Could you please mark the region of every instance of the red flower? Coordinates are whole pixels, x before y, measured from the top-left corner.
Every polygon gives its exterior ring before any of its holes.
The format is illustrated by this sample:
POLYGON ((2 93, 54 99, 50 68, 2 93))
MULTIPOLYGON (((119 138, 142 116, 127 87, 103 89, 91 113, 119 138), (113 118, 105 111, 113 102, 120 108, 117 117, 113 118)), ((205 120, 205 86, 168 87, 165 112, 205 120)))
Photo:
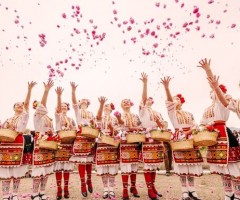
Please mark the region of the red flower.
POLYGON ((115 110, 115 107, 113 103, 111 103, 110 106, 112 110, 115 110))
POLYGON ((225 86, 221 84, 219 86, 223 93, 226 94, 227 91, 226 86, 225 86))
POLYGON ((185 103, 185 101, 184 97, 180 94, 175 95, 180 99, 181 103, 181 104, 185 103))
POLYGON ((62 16, 64 19, 67 17, 65 13, 63 13, 62 16))
POLYGON ((194 14, 198 13, 199 9, 198 7, 195 7, 193 11, 194 14))
POLYGON ((214 126, 210 125, 205 127, 208 129, 206 130, 213 132, 214 130, 214 126))

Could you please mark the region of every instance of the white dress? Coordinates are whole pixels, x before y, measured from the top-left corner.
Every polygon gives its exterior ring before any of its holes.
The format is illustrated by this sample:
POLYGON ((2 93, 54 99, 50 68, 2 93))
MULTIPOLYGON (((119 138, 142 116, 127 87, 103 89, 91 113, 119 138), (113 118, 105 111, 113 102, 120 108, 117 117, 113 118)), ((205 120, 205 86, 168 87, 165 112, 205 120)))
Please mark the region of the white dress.
POLYGON ((139 117, 143 127, 144 128, 146 129, 146 137, 148 141, 149 142, 144 143, 142 148, 142 152, 143 151, 145 146, 147 150, 149 146, 158 152, 160 157, 158 158, 158 162, 154 161, 153 162, 149 161, 148 163, 144 162, 145 153, 148 158, 155 156, 151 152, 143 152, 143 159, 144 165, 144 169, 147 170, 156 170, 160 165, 160 164, 163 160, 163 146, 162 142, 158 142, 151 139, 150 131, 154 129, 157 129, 158 127, 157 123, 154 121, 154 117, 157 117, 164 126, 163 127, 164 131, 167 127, 167 122, 163 120, 161 114, 151 109, 153 108, 149 107, 148 107, 142 103, 140 105, 139 113, 139 117))
MULTIPOLYGON (((73 107, 75 113, 76 119, 76 120, 78 127, 81 126, 85 125, 89 125, 91 120, 95 120, 93 115, 92 112, 86 110, 80 109, 78 104, 74 104, 73 107)), ((71 156, 70 161, 76 163, 85 163, 83 164, 89 163, 89 164, 94 162, 94 156, 92 153, 87 155, 82 155, 78 154, 78 155, 74 152, 72 153, 76 155, 71 156)), ((82 139, 80 138, 85 138, 86 140, 86 137, 83 137, 79 135, 78 134, 74 144, 74 147, 78 145, 75 144, 82 139)))
MULTIPOLYGON (((61 144, 62 148, 63 149, 59 149, 56 153, 55 158, 60 157, 62 157, 61 161, 55 161, 54 166, 54 171, 72 171, 74 167, 74 165, 73 163, 69 161, 70 156, 73 146, 73 144, 61 144), (69 155, 69 159, 68 157, 69 155)), ((55 113, 56 126, 56 130, 57 132, 63 130, 70 130, 70 128, 66 126, 71 126, 72 128, 72 130, 76 130, 76 128, 75 123, 73 119, 63 115, 60 113, 55 113)))
MULTIPOLYGON (((169 117, 172 124, 175 129, 176 130, 180 130, 187 128, 191 129, 192 128, 196 125, 192 114, 188 112, 180 110, 177 110, 176 107, 178 103, 177 101, 169 102, 171 101, 166 101, 166 104, 168 112, 169 117)), ((176 161, 176 157, 180 158, 182 157, 184 161, 185 159, 184 152, 179 151, 175 152, 173 150, 174 166, 174 170, 176 174, 183 175, 193 175, 198 176, 202 175, 203 171, 202 170, 202 163, 203 161, 200 153, 198 150, 194 150, 194 152, 198 151, 195 157, 196 161, 198 162, 193 162, 190 160, 187 162, 177 163, 176 161)), ((179 139, 181 138, 176 138, 179 139)), ((191 152, 193 151, 188 151, 191 152)), ((195 154, 190 154, 193 155, 195 154)))
MULTIPOLYGON (((0 177, 4 179, 12 178, 20 178, 25 177, 25 175, 28 170, 28 165, 24 164, 22 164, 22 160, 20 165, 13 166, 3 165, 0 164, 0 177)), ((5 123, 1 126, 4 128, 9 128, 22 133, 25 131, 28 122, 29 116, 29 115, 28 111, 24 110, 22 114, 20 116, 14 117, 7 119, 5 123), (8 124, 11 124, 11 127, 8 127, 8 124)), ((4 158, 0 151, 0 163, 4 158)), ((24 144, 22 144, 22 155, 23 153, 23 148, 24 144)), ((8 143, 10 147, 8 148, 11 148, 11 143, 8 143)), ((0 145, 1 147, 1 142, 0 145)))
MULTIPOLYGON (((53 133, 53 126, 52 121, 47 115, 48 113, 47 108, 40 104, 36 109, 36 111, 34 115, 34 120, 35 134, 39 132, 39 136, 36 140, 35 138, 34 152, 38 147, 38 139, 44 136, 45 136, 48 131, 52 131, 53 133)), ((34 165, 34 161, 33 162, 32 173, 32 177, 36 177, 48 175, 54 172, 54 161, 40 165, 34 165)), ((40 161, 43 159, 42 156, 34 153, 34 158, 33 160, 40 161)), ((52 153, 49 154, 53 154, 54 157, 54 153, 52 151, 52 153)))
MULTIPOLYGON (((209 107, 205 109, 201 122, 201 124, 208 125, 208 124, 212 124, 215 122, 213 121, 217 121, 221 120, 226 122, 228 120, 230 111, 229 110, 228 108, 223 105, 222 104, 218 99, 216 99, 213 104, 209 107)), ((232 162, 228 162, 228 164, 209 164, 210 166, 210 171, 213 173, 228 175, 239 177, 240 175, 240 171, 238 165, 240 164, 236 162, 230 163, 232 162)), ((228 144, 228 136, 226 133, 227 139, 224 143, 228 144)), ((231 102, 229 105, 229 108, 234 105, 231 102)), ((233 107, 231 107, 234 109, 237 109, 233 107)), ((229 152, 229 147, 228 150, 229 152)))

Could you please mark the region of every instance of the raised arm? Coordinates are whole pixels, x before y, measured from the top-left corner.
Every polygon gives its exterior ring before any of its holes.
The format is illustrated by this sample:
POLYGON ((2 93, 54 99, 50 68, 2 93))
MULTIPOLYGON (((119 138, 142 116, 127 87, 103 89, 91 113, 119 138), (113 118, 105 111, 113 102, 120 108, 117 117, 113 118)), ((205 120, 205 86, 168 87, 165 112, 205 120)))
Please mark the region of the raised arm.
POLYGON ((207 78, 209 82, 210 85, 215 92, 218 98, 222 104, 223 105, 226 107, 227 107, 229 103, 226 99, 221 90, 219 86, 218 79, 219 81, 219 77, 213 76, 214 77, 209 77, 207 78))
POLYGON ((29 103, 30 101, 32 88, 38 83, 32 81, 29 83, 28 81, 28 90, 27 95, 24 102, 24 106, 25 110, 28 110, 29 108, 29 103))
POLYGON ((76 91, 76 89, 78 85, 75 84, 75 82, 70 82, 72 90, 72 103, 73 105, 77 104, 76 91))
POLYGON ((141 72, 141 76, 142 76, 140 79, 143 83, 142 100, 143 104, 145 105, 147 100, 147 87, 148 75, 147 74, 143 72, 142 74, 141 72))
POLYGON ((61 113, 62 109, 62 105, 61 107, 62 102, 61 98, 63 90, 63 88, 62 87, 58 87, 55 89, 57 96, 57 106, 56 113, 61 113))
POLYGON ((44 81, 44 86, 45 88, 44 93, 42 97, 41 103, 45 108, 46 106, 48 96, 48 94, 50 90, 54 85, 54 82, 51 80, 49 80, 46 84, 44 81))
POLYGON ((200 66, 197 67, 200 67, 205 70, 205 71, 207 75, 207 77, 213 77, 213 75, 212 71, 210 67, 211 61, 211 59, 207 60, 206 58, 204 59, 203 59, 199 62, 200 66))
POLYGON ((173 98, 170 91, 169 87, 169 83, 171 80, 172 79, 168 76, 163 78, 162 77, 161 82, 163 85, 166 93, 167 101, 173 102, 173 98))
POLYGON ((100 103, 100 105, 98 111, 96 119, 97 117, 97 120, 102 120, 102 116, 103 110, 104 105, 107 100, 107 98, 102 96, 98 98, 98 99, 100 103))

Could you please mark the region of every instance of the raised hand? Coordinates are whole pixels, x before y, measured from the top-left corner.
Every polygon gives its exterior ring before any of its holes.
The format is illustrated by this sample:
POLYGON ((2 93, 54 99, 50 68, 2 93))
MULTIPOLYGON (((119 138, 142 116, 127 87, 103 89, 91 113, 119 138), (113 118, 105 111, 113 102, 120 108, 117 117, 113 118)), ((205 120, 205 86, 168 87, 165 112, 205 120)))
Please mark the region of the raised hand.
POLYGON ((57 87, 55 90, 58 96, 61 96, 62 94, 64 89, 61 87, 57 87))
POLYGON ((213 77, 209 77, 207 78, 210 85, 212 89, 218 88, 219 86, 218 79, 219 81, 219 76, 215 76, 215 74, 213 77))
POLYGON ((160 83, 164 85, 163 86, 166 88, 169 88, 169 84, 172 79, 171 77, 167 76, 163 78, 162 78, 160 83))
POLYGON ((98 99, 101 105, 102 104, 103 106, 103 103, 104 105, 107 100, 107 98, 103 96, 99 97, 98 99))
POLYGON ((32 90, 32 89, 37 83, 32 81, 29 83, 28 81, 28 89, 31 90, 32 90))
POLYGON ((196 67, 200 67, 204 69, 205 70, 210 70, 211 59, 207 60, 206 58, 204 60, 203 58, 200 62, 199 60, 199 63, 201 65, 196 67))
POLYGON ((53 80, 48 80, 48 81, 46 84, 44 81, 44 86, 46 91, 49 91, 54 85, 54 84, 53 80))
POLYGON ((148 75, 146 73, 142 72, 141 75, 141 76, 140 80, 145 84, 146 84, 148 79, 148 75))
POLYGON ((75 82, 70 82, 71 88, 72 86, 72 91, 74 91, 75 92, 78 86, 78 84, 77 86, 75 82))

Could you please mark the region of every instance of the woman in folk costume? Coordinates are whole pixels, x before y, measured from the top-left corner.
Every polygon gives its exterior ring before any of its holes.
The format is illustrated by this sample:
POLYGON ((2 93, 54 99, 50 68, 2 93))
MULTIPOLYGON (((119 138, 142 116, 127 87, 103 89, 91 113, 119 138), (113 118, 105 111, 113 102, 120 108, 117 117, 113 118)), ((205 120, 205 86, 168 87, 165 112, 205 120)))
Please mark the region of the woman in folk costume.
POLYGON ((32 88, 36 85, 35 81, 28 84, 28 90, 26 98, 24 102, 18 102, 14 104, 13 108, 15 113, 14 116, 8 119, 3 123, 2 128, 6 129, 10 129, 16 132, 18 132, 18 136, 16 137, 15 141, 11 143, 5 142, 0 142, 0 176, 2 180, 2 184, 3 200, 8 200, 12 199, 14 200, 18 200, 18 190, 20 183, 20 178, 25 177, 26 172, 28 171, 28 167, 29 161, 23 153, 24 147, 24 141, 23 134, 26 128, 28 122, 29 116, 29 104, 32 88), (13 181, 13 190, 12 197, 10 197, 10 184, 12 179, 13 181))
MULTIPOLYGON (((104 188, 103 199, 109 198, 111 199, 115 198, 114 188, 115 180, 115 176, 117 175, 119 166, 118 155, 118 147, 103 143, 102 142, 100 138, 98 141, 96 155, 96 165, 97 175, 101 175, 104 188)), ((115 138, 116 134, 118 133, 116 129, 118 124, 116 117, 112 116, 111 117, 112 110, 114 110, 115 109, 113 104, 106 104, 104 103, 108 100, 104 97, 100 97, 99 99, 100 105, 97 115, 97 122, 100 126, 102 134, 115 138)))
POLYGON ((121 137, 120 152, 120 165, 122 177, 123 187, 123 200, 129 200, 128 189, 128 180, 130 175, 131 184, 130 191, 133 195, 133 196, 138 198, 140 197, 136 188, 136 176, 138 168, 139 158, 140 147, 138 143, 134 143, 128 144, 126 140, 126 135, 137 131, 142 130, 141 122, 140 121, 138 115, 131 113, 130 109, 133 105, 133 104, 130 99, 125 99, 121 101, 121 106, 123 110, 123 114, 118 113, 118 112, 114 114, 117 118, 119 124, 123 130, 122 133, 121 137))
MULTIPOLYGON (((63 199, 62 198, 62 176, 64 180, 64 198, 69 198, 69 189, 68 189, 70 173, 73 169, 74 168, 74 164, 68 160, 70 159, 73 146, 73 144, 65 143, 61 142, 61 149, 58 150, 55 155, 55 160, 54 169, 56 178, 57 186, 57 200, 63 199)), ((67 112, 70 110, 70 106, 67 102, 62 102, 62 96, 63 88, 61 87, 57 87, 56 91, 57 95, 57 107, 55 115, 56 125, 56 130, 57 132, 62 131, 69 131, 76 130, 76 126, 74 120, 71 118, 67 116, 67 112)))
POLYGON ((201 124, 206 125, 212 125, 214 128, 219 130, 218 140, 217 138, 218 143, 214 146, 208 147, 207 161, 210 165, 210 169, 212 173, 221 174, 225 193, 225 200, 240 199, 240 171, 239 167, 240 155, 240 151, 239 146, 233 145, 233 141, 230 138, 226 129, 226 124, 225 124, 229 117, 229 112, 228 105, 230 108, 229 101, 233 101, 231 97, 225 93, 227 90, 225 86, 218 84, 218 78, 214 77, 210 65, 210 60, 204 59, 199 62, 200 67, 204 69, 207 75, 209 83, 212 89, 210 96, 212 100, 212 105, 205 109, 202 120, 201 119, 201 124))
POLYGON ((163 146, 162 142, 153 140, 150 135, 150 131, 159 127, 160 128, 165 130, 167 128, 167 124, 166 123, 163 119, 160 113, 158 113, 151 108, 152 104, 154 103, 152 98, 147 96, 147 85, 148 77, 146 73, 142 73, 140 79, 143 83, 142 101, 139 110, 139 116, 142 123, 143 128, 147 129, 146 130, 147 135, 146 133, 147 140, 142 146, 142 151, 144 167, 144 175, 148 190, 148 194, 151 199, 157 199, 157 196, 161 197, 162 196, 156 189, 154 184, 155 182, 156 175, 156 171, 160 164, 163 160, 163 146))
POLYGON ((74 154, 70 159, 71 162, 78 163, 78 169, 81 181, 81 192, 83 197, 87 197, 87 192, 86 185, 88 186, 88 190, 91 194, 93 192, 93 188, 91 178, 92 168, 92 164, 94 160, 94 149, 95 139, 90 138, 82 136, 81 135, 81 127, 86 125, 90 126, 94 125, 94 117, 92 113, 93 112, 88 111, 87 109, 91 102, 87 99, 82 99, 78 104, 76 96, 76 91, 77 85, 73 82, 71 82, 72 92, 72 98, 73 108, 75 112, 77 124, 80 130, 78 133, 73 146, 73 154, 74 154), (85 175, 87 172, 87 181, 85 181, 85 175))
POLYGON ((42 97, 41 102, 34 101, 33 108, 36 109, 34 116, 34 120, 35 134, 34 140, 35 144, 34 143, 33 162, 32 172, 33 184, 33 189, 31 199, 34 200, 45 200, 49 198, 45 195, 45 190, 49 174, 54 173, 54 156, 55 152, 51 150, 47 150, 39 148, 39 142, 42 140, 46 140, 50 141, 53 140, 53 126, 52 119, 48 115, 48 111, 46 106, 49 92, 52 87, 53 87, 54 83, 52 80, 48 80, 48 82, 44 84, 44 92, 42 97))
MULTIPOLYGON (((181 183, 182 189, 182 200, 189 200, 191 199, 198 200, 200 199, 197 194, 194 185, 194 176, 202 176, 202 164, 203 160, 200 152, 198 148, 193 149, 195 150, 183 151, 173 151, 174 169, 175 173, 179 175, 181 183), (187 184, 188 181, 188 186, 187 184)), ((179 94, 173 97, 172 96, 169 87, 169 83, 172 79, 169 77, 164 77, 161 81, 165 89, 167 99, 166 103, 168 114, 172 124, 175 129, 175 133, 173 136, 174 141, 178 140, 188 139, 192 137, 192 131, 196 126, 193 116, 190 112, 182 111, 182 105, 185 101, 183 97, 179 94)))

